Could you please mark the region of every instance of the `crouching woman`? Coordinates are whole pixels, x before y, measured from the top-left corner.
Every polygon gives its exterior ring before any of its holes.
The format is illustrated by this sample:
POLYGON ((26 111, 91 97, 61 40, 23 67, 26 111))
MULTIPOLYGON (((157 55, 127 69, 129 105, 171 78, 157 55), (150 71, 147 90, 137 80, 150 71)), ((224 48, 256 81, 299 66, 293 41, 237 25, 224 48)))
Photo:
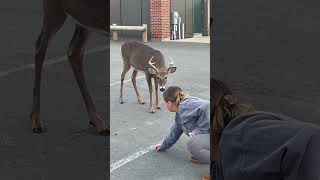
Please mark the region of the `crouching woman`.
POLYGON ((210 162, 210 101, 206 100, 196 97, 190 96, 184 92, 180 87, 176 86, 172 86, 167 88, 163 95, 165 103, 166 108, 171 112, 175 112, 175 118, 169 134, 162 143, 156 145, 156 151, 164 151, 170 148, 174 144, 175 144, 182 134, 183 133, 190 137, 186 143, 187 149, 191 155, 190 158, 191 162, 209 164, 210 162))

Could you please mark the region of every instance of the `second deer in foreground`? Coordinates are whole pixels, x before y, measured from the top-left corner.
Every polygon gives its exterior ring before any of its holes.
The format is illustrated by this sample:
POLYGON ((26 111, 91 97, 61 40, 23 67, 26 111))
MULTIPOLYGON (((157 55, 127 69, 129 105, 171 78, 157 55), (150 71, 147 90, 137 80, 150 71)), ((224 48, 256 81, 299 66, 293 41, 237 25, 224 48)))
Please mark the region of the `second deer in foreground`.
POLYGON ((123 71, 121 75, 121 84, 119 101, 122 105, 124 103, 123 98, 123 84, 126 74, 132 66, 134 68, 131 79, 138 99, 138 103, 143 104, 145 103, 141 97, 137 88, 136 83, 136 77, 139 70, 145 73, 146 78, 149 90, 150 100, 149 112, 154 114, 154 107, 152 101, 152 78, 154 79, 156 99, 155 106, 158 109, 160 109, 158 97, 158 86, 160 86, 160 91, 165 91, 165 86, 167 79, 167 75, 176 71, 176 67, 173 66, 173 61, 170 56, 171 62, 167 68, 165 60, 161 52, 141 43, 133 41, 129 41, 122 44, 121 50, 123 61, 123 71))

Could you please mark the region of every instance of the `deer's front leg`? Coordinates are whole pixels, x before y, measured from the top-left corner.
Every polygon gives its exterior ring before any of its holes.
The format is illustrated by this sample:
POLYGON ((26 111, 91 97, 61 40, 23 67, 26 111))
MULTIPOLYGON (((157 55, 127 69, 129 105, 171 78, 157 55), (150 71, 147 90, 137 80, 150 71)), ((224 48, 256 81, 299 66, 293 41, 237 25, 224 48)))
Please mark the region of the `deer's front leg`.
POLYGON ((150 99, 149 110, 150 113, 154 113, 154 110, 152 100, 152 86, 151 75, 150 74, 146 74, 146 78, 149 90, 150 99))
POLYGON ((156 98, 155 107, 158 109, 160 109, 158 97, 158 83, 156 79, 154 79, 155 88, 155 92, 156 98))

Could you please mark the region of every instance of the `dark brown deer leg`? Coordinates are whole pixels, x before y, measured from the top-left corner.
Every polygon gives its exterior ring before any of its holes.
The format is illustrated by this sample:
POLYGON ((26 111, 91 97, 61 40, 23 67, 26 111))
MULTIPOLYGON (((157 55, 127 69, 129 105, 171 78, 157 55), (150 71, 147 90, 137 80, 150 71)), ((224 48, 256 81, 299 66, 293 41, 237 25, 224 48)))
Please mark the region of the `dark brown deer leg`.
POLYGON ((161 109, 159 105, 158 94, 158 83, 156 79, 154 79, 155 89, 155 93, 156 99, 155 106, 157 109, 161 109))
POLYGON ((149 111, 150 113, 154 113, 155 112, 154 109, 152 101, 152 82, 151 75, 150 75, 146 73, 146 78, 148 86, 150 98, 149 111))
POLYGON ((58 14, 61 16, 56 16, 55 21, 51 22, 50 24, 46 23, 50 19, 44 19, 42 30, 36 42, 35 59, 35 71, 34 76, 33 97, 33 103, 32 112, 30 113, 30 117, 32 120, 32 128, 34 133, 41 133, 42 131, 42 127, 40 117, 40 96, 41 82, 42 68, 48 46, 50 41, 56 33, 62 26, 66 18, 67 17, 63 14, 58 14))
POLYGON ((143 104, 145 104, 144 100, 142 99, 138 91, 136 84, 136 78, 138 71, 137 70, 133 70, 132 77, 131 76, 132 83, 134 87, 134 89, 136 93, 138 99, 138 103, 143 104))
POLYGON ((120 92, 119 103, 122 104, 124 103, 123 98, 123 86, 126 73, 128 72, 130 68, 130 64, 126 63, 125 59, 123 62, 124 63, 123 72, 121 74, 121 79, 120 92))
POLYGON ((105 122, 97 115, 95 106, 93 102, 92 98, 89 93, 85 79, 83 67, 83 63, 84 47, 88 39, 89 35, 89 31, 86 29, 80 26, 76 26, 76 29, 72 39, 69 46, 68 53, 68 57, 75 77, 86 105, 87 110, 90 120, 90 124, 92 124, 101 135, 108 135, 110 132, 110 128, 106 126, 105 122))

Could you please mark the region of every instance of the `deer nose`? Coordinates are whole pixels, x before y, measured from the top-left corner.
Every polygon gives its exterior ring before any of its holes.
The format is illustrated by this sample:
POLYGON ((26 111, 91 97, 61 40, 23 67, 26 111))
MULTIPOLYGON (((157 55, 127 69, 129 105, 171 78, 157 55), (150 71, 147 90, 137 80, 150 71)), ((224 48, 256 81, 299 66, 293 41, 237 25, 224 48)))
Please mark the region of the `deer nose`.
POLYGON ((160 91, 163 92, 165 89, 165 87, 160 87, 160 91))

